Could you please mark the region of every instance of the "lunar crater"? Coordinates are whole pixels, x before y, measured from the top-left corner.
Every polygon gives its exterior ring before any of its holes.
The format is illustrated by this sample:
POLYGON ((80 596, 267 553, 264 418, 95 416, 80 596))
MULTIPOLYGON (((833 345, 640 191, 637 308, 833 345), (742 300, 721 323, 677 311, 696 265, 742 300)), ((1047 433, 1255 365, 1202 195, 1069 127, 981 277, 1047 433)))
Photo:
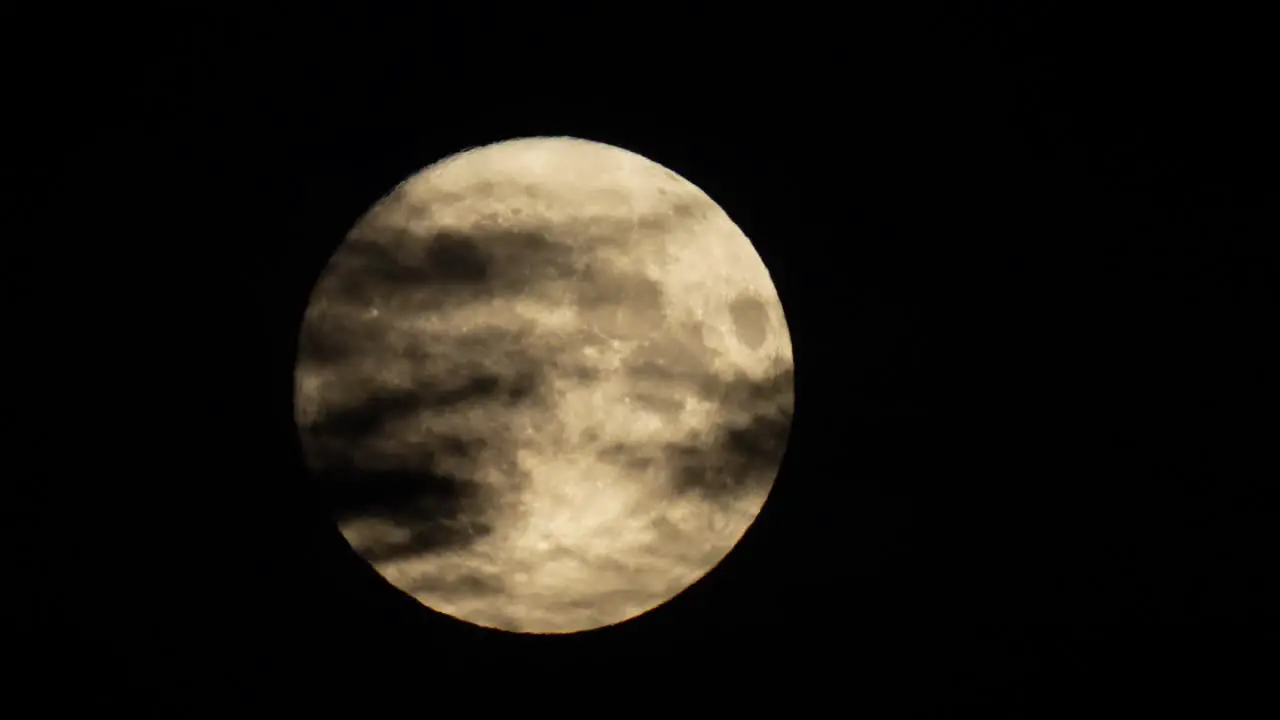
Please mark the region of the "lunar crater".
POLYGON ((762 301, 753 295, 739 295, 730 303, 729 310, 736 336, 744 345, 753 350, 759 349, 767 339, 769 322, 768 313, 762 301))

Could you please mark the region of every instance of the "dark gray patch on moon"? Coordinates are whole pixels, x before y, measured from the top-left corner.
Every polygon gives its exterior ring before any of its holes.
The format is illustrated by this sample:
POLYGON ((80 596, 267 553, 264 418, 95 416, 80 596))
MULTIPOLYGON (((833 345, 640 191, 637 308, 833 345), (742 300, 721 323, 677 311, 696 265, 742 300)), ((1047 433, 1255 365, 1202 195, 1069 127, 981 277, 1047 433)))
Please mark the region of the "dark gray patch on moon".
POLYGON ((560 361, 556 364, 556 372, 561 377, 582 383, 593 383, 601 379, 604 375, 603 371, 599 368, 575 358, 574 360, 560 361))
POLYGON ((667 392, 658 392, 656 388, 652 391, 641 389, 635 389, 630 392, 629 397, 636 404, 660 413, 675 414, 684 409, 685 405, 684 399, 667 392))
POLYGON ((720 429, 710 444, 676 445, 669 450, 669 458, 675 470, 676 489, 683 492, 693 491, 713 497, 733 493, 745 488, 766 487, 774 481, 777 468, 781 465, 791 422, 791 413, 756 414, 744 423, 720 429))
MULTIPOLYGON (((308 322, 303 324, 298 340, 298 356, 308 358, 308 362, 320 365, 340 362, 348 357, 354 344, 358 344, 361 327, 368 325, 357 323, 355 327, 342 327, 346 324, 343 318, 330 317, 321 322, 308 322), (326 328, 335 328, 337 332, 330 331, 326 328)), ((318 311, 313 311, 313 317, 318 317, 318 311)))
POLYGON ((752 295, 740 295, 730 302, 729 310, 737 338, 747 347, 753 350, 760 348, 768 338, 768 313, 761 300, 752 295))
POLYGON ((603 461, 620 466, 635 469, 647 469, 652 463, 652 459, 645 457, 639 453, 635 447, 623 444, 613 444, 602 449, 597 456, 603 461))
POLYGON ((426 282, 434 282, 468 284, 478 284, 488 280, 493 260, 478 243, 472 239, 449 233, 438 234, 426 247, 422 263, 426 282))
POLYGON ((518 296, 543 283, 574 277, 577 271, 575 248, 541 233, 479 227, 464 231, 456 230, 425 237, 401 228, 363 227, 353 232, 333 255, 312 296, 322 303, 362 308, 377 308, 391 313, 430 312, 463 306, 472 302, 518 296))
MULTIPOLYGON (((483 488, 473 481, 421 467, 389 468, 360 467, 353 465, 330 464, 312 469, 335 520, 342 521, 356 518, 381 520, 402 531, 408 537, 391 541, 371 543, 361 549, 361 555, 372 562, 463 547, 485 536, 491 529, 485 521, 483 488)), ((422 465, 423 457, 413 459, 414 466, 422 465)))
POLYGON ((497 577, 489 575, 467 574, 459 577, 450 577, 424 576, 404 584, 400 589, 410 594, 421 593, 444 594, 459 596, 492 595, 505 591, 505 584, 497 577))
POLYGON ((303 426, 304 444, 314 449, 332 444, 349 445, 358 443, 378 432, 395 419, 417 413, 420 409, 422 399, 416 391, 383 391, 365 397, 355 404, 330 409, 314 421, 303 426))
POLYGON ((794 371, 787 369, 762 380, 704 378, 703 385, 708 390, 713 387, 723 409, 723 419, 704 436, 688 438, 681 442, 660 446, 641 444, 614 444, 601 453, 601 459, 619 466, 635 469, 646 469, 660 463, 672 474, 674 490, 679 493, 695 493, 711 498, 729 497, 744 491, 768 487, 774 480, 785 451, 794 411, 794 371))
POLYGON ((575 286, 575 302, 590 327, 605 335, 635 335, 659 330, 665 322, 665 292, 658 282, 641 273, 612 270, 590 269, 582 283, 575 286))
POLYGON ((684 338, 679 335, 657 337, 641 344, 627 355, 625 372, 634 380, 645 380, 662 383, 669 383, 674 390, 682 390, 688 385, 692 385, 716 377, 708 371, 708 353, 713 352, 700 340, 694 341, 690 339, 690 333, 686 333, 684 338))
POLYGON ((702 202, 689 199, 681 199, 672 202, 660 212, 646 213, 637 218, 636 223, 638 228, 650 233, 665 232, 686 225, 702 216, 707 210, 702 202))
POLYGON ((598 457, 603 461, 623 468, 642 471, 648 470, 658 465, 663 459, 663 450, 660 446, 620 444, 611 445, 601 450, 598 457))

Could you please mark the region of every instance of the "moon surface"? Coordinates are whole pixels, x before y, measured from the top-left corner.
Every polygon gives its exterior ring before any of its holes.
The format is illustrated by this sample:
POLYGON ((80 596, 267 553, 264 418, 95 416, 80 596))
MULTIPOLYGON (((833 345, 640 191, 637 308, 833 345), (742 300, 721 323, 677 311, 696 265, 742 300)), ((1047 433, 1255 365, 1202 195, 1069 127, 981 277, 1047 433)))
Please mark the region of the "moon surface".
POLYGON ((781 465, 794 407, 793 358, 783 309, 767 268, 745 235, 705 193, 678 175, 635 153, 585 139, 541 137, 506 141, 462 152, 431 165, 393 189, 358 221, 322 272, 303 318, 296 371, 295 414, 306 464, 323 489, 344 538, 391 584, 433 609, 469 623, 513 632, 565 634, 619 623, 663 604, 704 576, 732 550, 761 510, 781 465))

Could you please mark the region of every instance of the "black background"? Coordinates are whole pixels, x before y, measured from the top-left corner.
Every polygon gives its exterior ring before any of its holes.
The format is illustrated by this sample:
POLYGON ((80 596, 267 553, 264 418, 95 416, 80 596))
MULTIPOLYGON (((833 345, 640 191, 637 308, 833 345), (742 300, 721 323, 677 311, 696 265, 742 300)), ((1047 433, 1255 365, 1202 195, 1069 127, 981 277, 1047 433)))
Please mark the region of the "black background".
POLYGON ((38 41, 17 67, 21 148, 34 156, 29 215, 45 257, 21 280, 37 339, 27 359, 54 379, 16 389, 34 402, 40 524, 23 535, 39 572, 29 658, 42 701, 129 702, 173 718, 246 695, 318 707, 344 697, 414 708, 497 707, 509 699, 550 711, 612 678, 602 709, 701 693, 719 704, 771 694, 890 717, 909 708, 994 704, 996 717, 1039 717, 1114 688, 1144 702, 1232 684, 1232 698, 1263 677, 1250 647, 1274 619, 1272 527, 1275 463, 1276 119, 1267 100, 1265 22, 1229 12, 1116 16, 1039 2, 1034 10, 992 5, 874 9, 843 6, 792 14, 783 6, 715 13, 691 7, 556 11, 485 4, 384 12, 357 3, 296 10, 31 19, 38 41), (536 638, 485 632, 421 610, 356 560, 326 519, 300 467, 290 405, 296 333, 312 282, 353 221, 397 181, 463 147, 543 133, 613 142, 663 163, 705 189, 752 238, 773 274, 793 334, 798 402, 790 447, 772 499, 737 551, 703 582, 647 617, 583 636, 536 638), (505 691, 512 682, 554 677, 533 699, 505 691))

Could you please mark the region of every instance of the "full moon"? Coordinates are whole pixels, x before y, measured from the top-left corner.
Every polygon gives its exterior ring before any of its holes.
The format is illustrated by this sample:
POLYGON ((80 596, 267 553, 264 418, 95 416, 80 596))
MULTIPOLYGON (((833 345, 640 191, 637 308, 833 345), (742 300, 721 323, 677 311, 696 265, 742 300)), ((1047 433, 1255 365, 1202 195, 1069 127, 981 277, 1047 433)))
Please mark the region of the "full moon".
POLYGON ((479 626, 524 633, 571 633, 617 624, 665 604, 709 572, 732 550, 762 509, 782 462, 794 408, 793 357, 783 309, 766 266, 740 228, 700 188, 655 162, 622 148, 575 138, 539 137, 501 142, 452 155, 402 182, 357 221, 319 278, 302 321, 295 377, 295 415, 305 462, 331 504, 340 533, 390 584, 435 610, 479 626))

